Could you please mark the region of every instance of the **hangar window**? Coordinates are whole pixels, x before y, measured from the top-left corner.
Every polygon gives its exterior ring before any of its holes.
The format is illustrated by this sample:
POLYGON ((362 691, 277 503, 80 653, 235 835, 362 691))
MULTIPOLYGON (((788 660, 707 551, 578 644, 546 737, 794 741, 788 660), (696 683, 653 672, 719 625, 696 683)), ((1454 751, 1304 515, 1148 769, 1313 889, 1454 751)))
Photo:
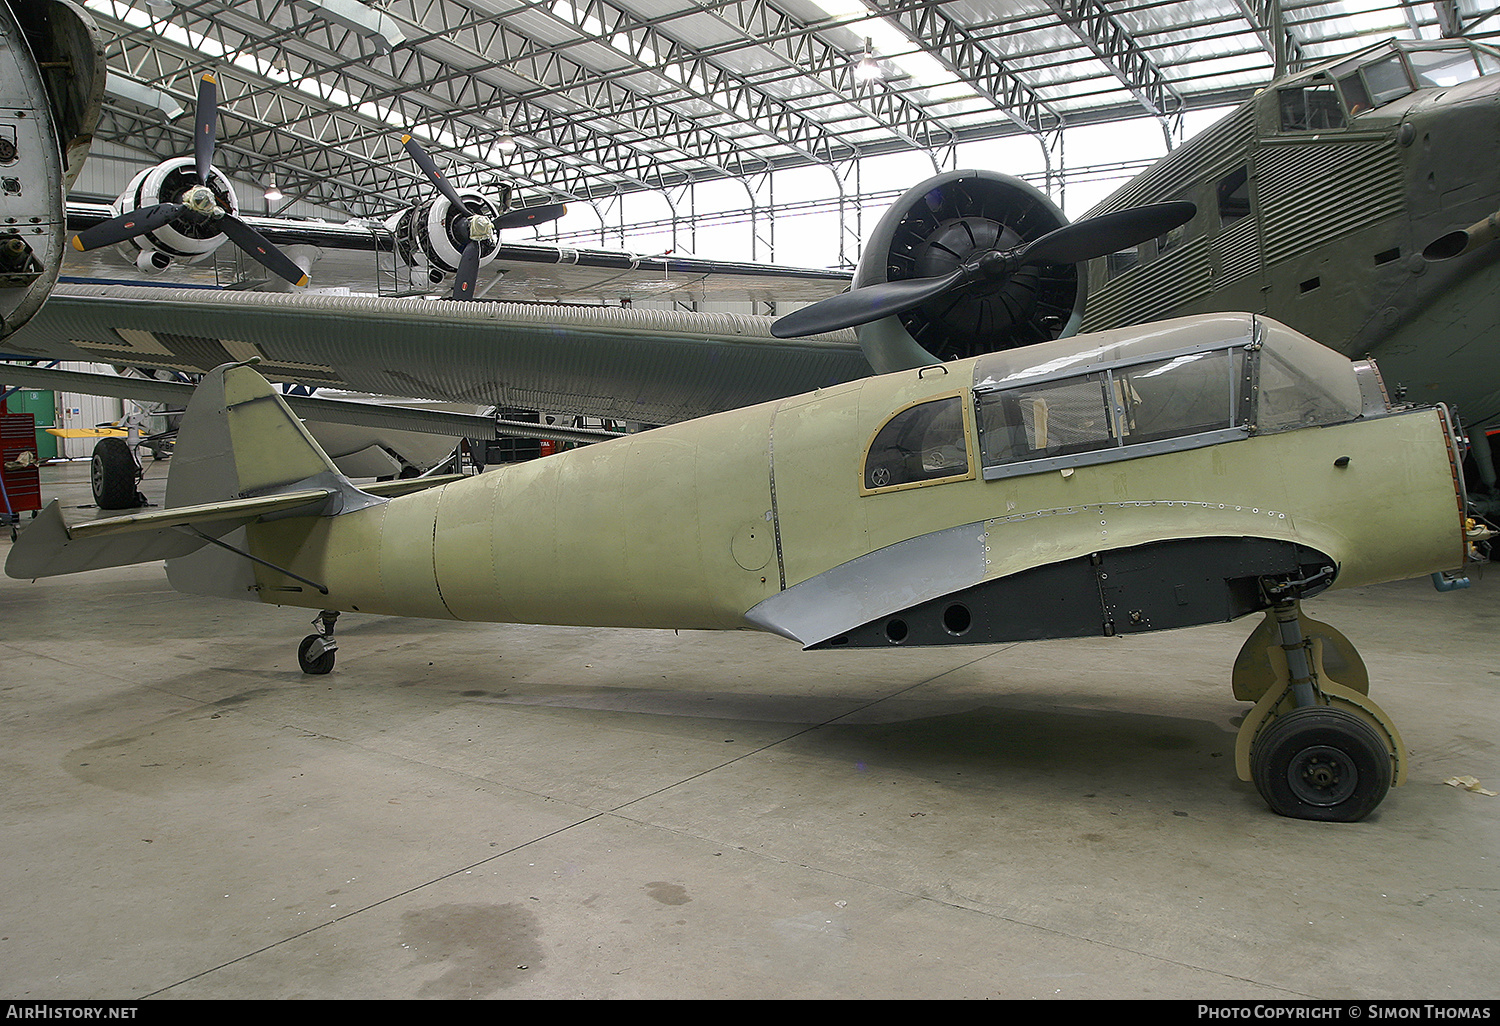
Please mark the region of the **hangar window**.
POLYGON ((968 449, 968 432, 962 395, 951 395, 937 399, 920 401, 897 412, 877 431, 868 448, 864 464, 862 492, 869 493, 973 478, 968 449))
POLYGON ((1318 131, 1345 128, 1345 116, 1333 83, 1322 77, 1310 82, 1281 89, 1278 94, 1280 110, 1281 127, 1282 131, 1318 131))

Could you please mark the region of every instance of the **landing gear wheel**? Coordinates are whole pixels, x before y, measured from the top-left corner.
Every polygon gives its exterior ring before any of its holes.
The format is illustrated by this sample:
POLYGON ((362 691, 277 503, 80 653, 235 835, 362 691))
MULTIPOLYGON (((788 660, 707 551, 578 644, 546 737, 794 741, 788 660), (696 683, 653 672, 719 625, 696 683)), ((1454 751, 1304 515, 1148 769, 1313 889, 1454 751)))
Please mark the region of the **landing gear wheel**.
POLYGON ((90 477, 95 504, 101 509, 111 510, 135 508, 142 504, 136 487, 140 477, 140 470, 129 447, 123 439, 116 437, 105 437, 96 444, 91 458, 90 477))
POLYGON ((1324 821, 1355 822, 1379 806, 1392 784, 1392 759, 1384 742, 1369 725, 1353 713, 1334 707, 1312 706, 1299 708, 1277 718, 1257 737, 1251 755, 1252 778, 1259 792, 1274 812, 1287 817, 1324 821))
POLYGON ((310 658, 309 654, 315 643, 323 640, 321 635, 314 634, 305 637, 299 646, 298 653, 299 665, 304 673, 314 675, 328 674, 333 668, 335 661, 336 651, 327 651, 314 658, 310 658))

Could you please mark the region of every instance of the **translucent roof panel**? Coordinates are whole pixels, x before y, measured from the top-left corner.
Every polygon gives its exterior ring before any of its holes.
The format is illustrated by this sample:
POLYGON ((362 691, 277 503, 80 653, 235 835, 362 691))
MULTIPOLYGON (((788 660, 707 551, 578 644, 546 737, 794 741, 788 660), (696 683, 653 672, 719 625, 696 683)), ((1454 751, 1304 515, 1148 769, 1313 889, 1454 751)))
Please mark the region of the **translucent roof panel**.
MULTIPOLYGON (((1370 0, 1318 3, 1283 0, 1283 33, 1256 20, 1269 5, 1242 0, 946 0, 919 5, 888 0, 382 0, 363 25, 317 0, 176 4, 164 18, 143 0, 83 0, 104 31, 111 71, 167 93, 191 111, 198 75, 212 67, 220 84, 220 148, 227 173, 249 180, 269 178, 310 204, 378 217, 424 197, 431 186, 403 154, 399 137, 409 131, 454 173, 510 179, 523 199, 588 199, 639 190, 669 190, 718 178, 750 180, 771 170, 802 165, 835 169, 880 154, 917 151, 942 164, 963 144, 1124 118, 1180 119, 1183 113, 1240 101, 1271 80, 1278 50, 1294 69, 1388 38, 1500 40, 1500 24, 1490 3, 1415 4, 1370 0), (507 130, 521 140, 515 153, 503 158, 492 142, 507 130), (865 78, 857 67, 868 55, 874 76, 865 78)), ((145 164, 192 151, 192 115, 169 120, 124 101, 109 100, 95 136, 139 152, 145 164)))

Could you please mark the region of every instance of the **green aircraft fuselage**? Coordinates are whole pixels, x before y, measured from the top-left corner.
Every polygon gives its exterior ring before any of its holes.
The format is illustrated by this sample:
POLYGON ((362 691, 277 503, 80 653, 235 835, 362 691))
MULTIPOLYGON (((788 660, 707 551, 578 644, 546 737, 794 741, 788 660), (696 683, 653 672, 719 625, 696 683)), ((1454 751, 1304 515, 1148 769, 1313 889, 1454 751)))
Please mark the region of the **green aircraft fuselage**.
MULTIPOLYGON (((269 519, 249 527, 249 552, 265 562, 224 569, 222 552, 170 560, 174 585, 270 602, 361 612, 485 621, 708 629, 758 627, 810 645, 940 643, 1120 633, 1231 619, 1267 605, 1257 579, 1327 574, 1320 586, 1363 584, 1459 567, 1465 562, 1451 446, 1441 410, 1373 410, 1350 362, 1275 323, 1242 315, 1218 315, 1064 340, 1028 350, 885 375, 573 450, 332 516, 269 519), (272 567, 327 588, 326 596, 272 567)), ((299 466, 293 445, 253 443, 233 412, 262 393, 260 376, 241 369, 224 378, 241 495, 315 476, 316 459, 299 466)), ((204 501, 175 487, 196 465, 191 449, 174 458, 169 505, 204 501)), ((183 440, 215 435, 196 422, 183 440)))

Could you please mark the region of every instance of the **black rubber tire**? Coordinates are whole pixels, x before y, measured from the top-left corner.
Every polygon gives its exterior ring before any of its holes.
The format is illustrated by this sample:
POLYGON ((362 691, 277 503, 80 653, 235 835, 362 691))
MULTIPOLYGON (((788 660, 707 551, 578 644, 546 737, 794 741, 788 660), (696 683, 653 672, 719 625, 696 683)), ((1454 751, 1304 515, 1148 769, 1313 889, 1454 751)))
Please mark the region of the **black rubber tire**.
POLYGON ((298 659, 300 667, 305 674, 316 675, 327 674, 333 669, 335 661, 336 651, 329 651, 314 659, 309 659, 308 653, 313 643, 319 640, 319 634, 306 636, 298 647, 298 659))
POLYGON ((1251 756, 1252 777, 1259 792, 1273 811, 1283 816, 1320 821, 1354 822, 1365 817, 1383 801, 1392 783, 1392 759, 1385 743, 1376 730, 1353 712, 1332 707, 1314 706, 1294 710, 1274 720, 1256 740, 1251 756))
POLYGON ((140 476, 139 468, 124 439, 106 436, 95 445, 91 459, 90 476, 94 500, 99 509, 116 510, 137 508, 140 504, 137 486, 140 476))

